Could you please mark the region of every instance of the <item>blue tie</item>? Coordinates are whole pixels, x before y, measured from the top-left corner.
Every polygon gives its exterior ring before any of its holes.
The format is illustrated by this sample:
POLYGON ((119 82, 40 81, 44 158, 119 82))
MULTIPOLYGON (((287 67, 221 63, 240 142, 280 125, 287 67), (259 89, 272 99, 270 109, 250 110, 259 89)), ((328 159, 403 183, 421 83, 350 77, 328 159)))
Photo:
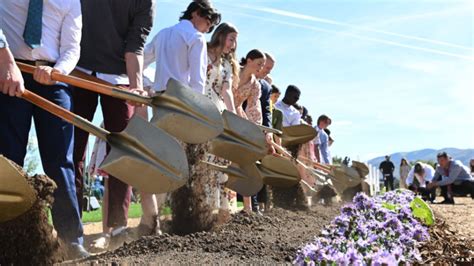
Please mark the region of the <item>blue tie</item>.
POLYGON ((34 49, 41 45, 42 27, 43 0, 30 0, 29 2, 28 13, 24 31, 23 36, 25 43, 30 47, 34 49))

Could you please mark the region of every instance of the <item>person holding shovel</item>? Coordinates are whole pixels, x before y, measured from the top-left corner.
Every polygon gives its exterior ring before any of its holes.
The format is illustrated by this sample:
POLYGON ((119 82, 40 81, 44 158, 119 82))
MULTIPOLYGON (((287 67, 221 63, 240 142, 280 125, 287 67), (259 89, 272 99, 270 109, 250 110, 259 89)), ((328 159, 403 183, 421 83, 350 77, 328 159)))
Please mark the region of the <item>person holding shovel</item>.
MULTIPOLYGON (((266 57, 264 53, 258 49, 254 49, 249 52, 246 57, 242 59, 240 63, 242 67, 240 72, 239 79, 240 79, 238 87, 233 88, 234 101, 238 115, 258 125, 261 125, 263 120, 260 100, 261 92, 261 86, 256 76, 265 64, 266 57), (247 104, 244 111, 243 104, 246 100, 247 104)), ((250 197, 243 197, 244 205, 244 211, 251 212, 252 210, 250 197)))
MULTIPOLYGON (((145 48, 145 68, 151 64, 156 62, 155 80, 151 88, 154 92, 164 91, 169 80, 174 79, 189 87, 194 91, 200 94, 205 94, 208 63, 208 57, 205 34, 213 31, 214 27, 220 23, 221 16, 208 0, 195 0, 190 3, 179 19, 179 23, 175 25, 161 30, 145 48)), ((207 204, 206 191, 210 182, 209 177, 209 167, 200 161, 205 160, 205 154, 208 149, 206 142, 205 144, 184 144, 190 168, 188 181, 186 185, 175 191, 171 195, 173 218, 173 230, 178 233, 188 233, 208 230, 214 226, 215 220, 212 214, 213 209, 207 204)))
POLYGON ((24 81, 20 71, 15 63, 13 56, 10 50, 5 36, 0 27, 0 90, 3 94, 11 96, 21 96, 24 90, 24 81))
MULTIPOLYGON (((57 83, 52 80, 51 74, 57 72, 68 75, 75 67, 79 59, 82 22, 80 0, 32 0, 28 1, 2 0, 0 4, 0 25, 10 44, 11 53, 17 61, 37 66, 33 75, 27 74, 23 75, 25 87, 35 93, 66 109, 71 110, 72 104, 72 93, 69 87, 62 83, 57 83)), ((53 224, 59 236, 65 244, 68 258, 82 258, 90 256, 83 246, 83 230, 74 183, 74 164, 72 159, 73 149, 73 126, 65 121, 52 115, 22 99, 0 94, 0 153, 19 165, 23 167, 32 118, 35 122, 35 126, 43 168, 46 174, 56 182, 57 188, 53 195, 55 199, 52 208, 53 224)), ((9 88, 2 87, 5 93, 7 88, 10 95, 21 95, 22 86, 18 71, 14 69, 9 88)), ((10 54, 7 62, 11 69, 12 59, 10 54)), ((6 53, 5 47, 0 49, 1 54, 6 53)))
MULTIPOLYGON (((238 32, 236 27, 228 23, 221 23, 216 29, 207 45, 208 61, 206 86, 205 93, 208 98, 213 101, 220 111, 226 110, 233 113, 236 113, 232 88, 238 85, 239 66, 236 60, 235 52, 237 45, 238 32)), ((224 184, 228 179, 227 175, 219 171, 211 170, 210 174, 217 179, 210 181, 211 187, 210 187, 209 196, 215 208, 224 213, 235 212, 237 207, 236 196, 235 192, 224 187, 224 184), (212 187, 214 183, 216 187, 212 187)), ((231 163, 208 152, 205 159, 209 162, 225 166, 231 163)))
MULTIPOLYGON (((115 85, 120 85, 143 94, 143 53, 146 40, 152 28, 154 0, 125 0, 109 1, 81 0, 83 16, 83 37, 81 43, 81 55, 78 65, 78 69, 115 85)), ((112 132, 120 132, 125 129, 134 112, 134 107, 123 100, 103 95, 75 87, 74 94, 74 112, 92 122, 100 98, 105 130, 112 132)), ((104 206, 107 210, 107 224, 108 228, 104 228, 104 233, 114 235, 119 243, 126 232, 128 213, 131 197, 132 187, 110 174, 105 188, 108 192, 108 206, 104 206)), ((76 128, 74 152, 74 160, 76 168, 76 185, 78 202, 82 201, 85 152, 89 134, 82 130, 76 128)), ((107 153, 110 153, 110 145, 107 145, 107 153)))

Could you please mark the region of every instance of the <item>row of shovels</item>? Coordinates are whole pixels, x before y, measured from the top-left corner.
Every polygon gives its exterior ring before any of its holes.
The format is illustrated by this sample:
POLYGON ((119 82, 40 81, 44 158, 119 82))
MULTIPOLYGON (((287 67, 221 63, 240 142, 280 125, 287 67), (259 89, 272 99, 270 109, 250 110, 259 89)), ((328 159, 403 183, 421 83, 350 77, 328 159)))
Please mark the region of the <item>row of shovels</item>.
MULTIPOLYGON (((283 145, 292 145, 306 142, 316 137, 316 132, 312 127, 304 125, 283 128, 282 132, 259 126, 230 112, 225 111, 221 114, 211 100, 173 79, 168 82, 166 90, 151 97, 135 94, 82 72, 76 70, 70 75, 52 73, 53 80, 98 93, 151 107, 154 114, 150 122, 136 116, 132 118, 124 131, 118 133, 110 132, 94 125, 85 119, 27 90, 23 93, 22 98, 85 131, 107 142, 112 149, 102 163, 100 168, 130 185, 142 191, 152 193, 162 193, 172 191, 184 185, 189 177, 187 157, 178 140, 191 144, 210 142, 210 153, 231 161, 231 165, 226 167, 210 164, 210 166, 229 175, 227 186, 244 196, 250 196, 256 194, 264 184, 283 187, 295 185, 301 180, 295 165, 288 159, 288 154, 281 152, 283 156, 267 155, 268 147, 263 132, 271 132, 281 136, 283 145)), ((34 193, 29 186, 12 180, 24 180, 21 174, 2 157, 1 162, 0 176, 9 175, 9 179, 0 179, 0 208, 2 212, 0 222, 15 217, 29 209, 35 200, 34 193)), ((32 74, 36 67, 27 64, 17 63, 22 72, 32 74)), ((281 146, 276 145, 280 151, 285 151, 281 146)))

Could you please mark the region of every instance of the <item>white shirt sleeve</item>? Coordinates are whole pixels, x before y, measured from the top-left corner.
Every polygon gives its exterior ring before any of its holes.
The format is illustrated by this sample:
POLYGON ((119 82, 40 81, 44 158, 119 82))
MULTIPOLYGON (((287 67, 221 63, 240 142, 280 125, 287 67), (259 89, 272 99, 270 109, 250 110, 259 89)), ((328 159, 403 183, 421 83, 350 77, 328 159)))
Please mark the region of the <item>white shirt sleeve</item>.
POLYGON ((145 69, 153 63, 156 62, 156 53, 155 48, 157 44, 156 43, 158 40, 158 34, 156 34, 153 38, 151 42, 146 45, 144 49, 144 69, 145 69))
POLYGON ((189 83, 191 88, 197 92, 201 94, 205 93, 206 74, 207 66, 207 52, 206 41, 203 35, 199 38, 196 38, 190 46, 188 55, 188 59, 190 70, 190 79, 189 83))
POLYGON ((63 74, 69 74, 75 67, 80 57, 80 44, 82 32, 82 21, 81 4, 79 0, 71 1, 71 5, 62 23, 60 38, 59 57, 56 62, 54 68, 59 70, 63 74))

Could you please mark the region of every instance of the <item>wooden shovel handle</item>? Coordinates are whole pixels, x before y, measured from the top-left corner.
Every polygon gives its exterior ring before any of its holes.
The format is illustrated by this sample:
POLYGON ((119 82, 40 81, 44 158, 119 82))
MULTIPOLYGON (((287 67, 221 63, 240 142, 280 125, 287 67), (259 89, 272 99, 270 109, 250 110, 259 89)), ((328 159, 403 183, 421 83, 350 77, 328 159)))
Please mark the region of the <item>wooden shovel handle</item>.
MULTIPOLYGON (((151 100, 149 97, 144 97, 124 90, 105 81, 87 74, 83 72, 78 70, 74 70, 70 75, 66 75, 55 72, 52 73, 52 79, 59 82, 63 82, 74 86, 105 95, 118 98, 125 100, 128 100, 148 105, 150 104, 151 100)), ((30 65, 19 62, 16 63, 22 72, 33 74, 36 68, 35 66, 30 65)))
POLYGON ((67 110, 32 92, 26 89, 22 95, 22 98, 37 106, 66 121, 100 138, 105 139, 109 132, 101 128, 94 125, 88 121, 77 115, 67 110))
MULTIPOLYGON (((275 143, 272 143, 275 149, 283 155, 289 158, 292 158, 291 154, 287 151, 281 146, 275 143)), ((327 166, 322 165, 318 163, 314 163, 314 167, 325 172, 329 173, 330 171, 327 166)), ((305 168, 309 168, 309 167, 297 159, 296 158, 296 162, 301 165, 305 167, 305 168)))

